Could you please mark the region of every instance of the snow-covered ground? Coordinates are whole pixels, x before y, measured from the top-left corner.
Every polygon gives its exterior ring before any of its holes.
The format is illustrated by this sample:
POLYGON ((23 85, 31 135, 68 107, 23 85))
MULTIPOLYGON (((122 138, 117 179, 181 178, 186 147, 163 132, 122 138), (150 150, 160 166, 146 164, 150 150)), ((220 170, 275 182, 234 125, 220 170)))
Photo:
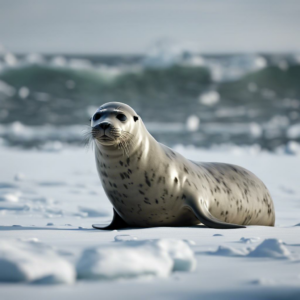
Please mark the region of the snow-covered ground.
POLYGON ((203 150, 178 146, 176 149, 188 158, 199 161, 219 161, 237 164, 249 169, 261 178, 268 187, 275 202, 276 224, 274 228, 253 226, 245 229, 231 230, 210 229, 200 226, 181 228, 157 228, 102 231, 92 229, 91 223, 108 223, 112 216, 112 208, 103 191, 95 168, 93 152, 74 147, 60 147, 51 152, 8 148, 1 146, 0 154, 0 299, 132 299, 300 299, 300 157, 296 155, 274 154, 259 151, 254 147, 246 149, 234 147, 216 147, 212 150, 203 150))

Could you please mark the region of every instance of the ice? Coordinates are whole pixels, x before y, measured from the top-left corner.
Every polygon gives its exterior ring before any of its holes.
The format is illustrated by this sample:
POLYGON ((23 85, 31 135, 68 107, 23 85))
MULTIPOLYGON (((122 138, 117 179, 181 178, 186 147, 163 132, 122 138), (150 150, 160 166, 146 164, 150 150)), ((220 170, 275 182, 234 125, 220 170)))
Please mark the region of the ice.
POLYGON ((118 235, 114 237, 114 239, 116 242, 120 242, 127 241, 137 240, 137 237, 133 237, 129 235, 118 235))
POLYGON ((46 283, 73 283, 76 277, 74 267, 68 262, 56 254, 54 250, 47 246, 34 240, 26 242, 18 241, 12 241, 0 240, 0 282, 23 282, 46 283))
POLYGON ((16 193, 0 193, 0 202, 19 202, 20 193, 18 192, 14 192, 16 193))
POLYGON ((245 256, 248 252, 247 250, 243 249, 237 249, 232 247, 224 246, 219 246, 217 250, 215 251, 208 251, 205 253, 209 255, 224 256, 234 256, 232 257, 239 256, 245 256))
POLYGON ((199 127, 200 121, 199 117, 195 115, 190 115, 192 116, 189 116, 186 122, 186 126, 189 131, 197 131, 199 127))
POLYGON ((248 256, 251 257, 258 257, 279 258, 289 258, 290 256, 290 252, 286 247, 281 240, 274 238, 276 239, 266 239, 260 244, 252 251, 250 252, 248 256))
POLYGON ((220 101, 220 96, 218 92, 214 91, 211 91, 204 93, 200 95, 199 100, 199 102, 203 104, 204 105, 208 106, 212 106, 214 105, 220 101))
MULTIPOLYGON (((85 268, 87 279, 81 280, 70 286, 66 285, 54 288, 43 285, 1 283, 0 298, 13 300, 22 298, 57 299, 64 298, 78 300, 86 297, 103 295, 110 299, 119 299, 125 295, 133 298, 157 299, 164 298, 169 299, 196 298, 200 296, 221 300, 225 292, 229 292, 227 299, 240 299, 244 297, 246 288, 249 299, 257 299, 256 295, 267 285, 252 283, 265 278, 275 283, 276 290, 265 290, 264 298, 273 299, 279 292, 283 299, 287 299, 284 291, 297 288, 299 293, 300 222, 299 213, 299 199, 300 191, 298 182, 300 177, 299 157, 295 155, 288 155, 285 151, 279 154, 258 150, 257 146, 243 147, 230 144, 222 146, 218 145, 210 149, 201 149, 189 146, 176 146, 176 150, 186 157, 194 161, 217 161, 239 165, 246 168, 263 180, 273 197, 276 211, 276 227, 250 226, 244 229, 232 230, 209 229, 203 226, 181 227, 128 228, 111 231, 94 230, 90 225, 94 223, 109 223, 111 219, 112 207, 104 192, 97 175, 93 152, 64 145, 61 151, 51 152, 45 151, 0 147, 0 195, 5 198, 0 204, 0 242, 16 245, 29 243, 33 237, 50 247, 46 248, 57 257, 75 268, 86 249, 91 249, 95 256, 85 268), (108 212, 110 216, 88 217, 88 213, 79 211, 78 207, 88 208, 101 213, 108 212), (275 239, 286 242, 262 247, 264 240, 275 239), (161 242, 168 238, 181 241, 176 247, 168 242, 161 242), (16 181, 14 176, 19 173, 26 174, 25 180, 16 181), (7 195, 13 195, 18 198, 18 202, 7 201, 7 195), (185 251, 186 247, 195 252, 194 259, 185 251), (123 278, 121 282, 117 280, 95 280, 99 276, 106 279, 123 278), (184 266, 193 272, 178 272, 176 268, 183 270, 184 266), (128 256, 133 263, 125 265, 128 256), (108 267, 100 272, 98 266, 108 267), (283 246, 291 254, 281 251, 283 246), (102 252, 108 260, 101 260, 102 252), (97 194, 89 194, 90 190, 95 190, 97 194), (74 189, 82 193, 70 193, 74 189), (136 236, 139 240, 127 240, 136 236), (136 278, 127 280, 128 275, 136 278), (197 262, 197 268, 190 268, 197 262), (174 260, 178 262, 174 270, 174 260), (214 297, 216 289, 219 296, 214 297), (140 248, 146 255, 140 254, 140 248)), ((30 257, 28 268, 39 268, 42 278, 33 280, 33 282, 51 282, 51 277, 44 276, 53 260, 44 255, 47 265, 36 263, 36 247, 27 247, 26 252, 30 257)), ((13 259, 19 267, 19 258, 13 259)), ((84 261, 88 262, 88 254, 84 261)))
MULTIPOLYGON (((255 248, 244 248, 238 249, 231 247, 220 245, 216 251, 209 251, 203 252, 210 255, 225 256, 236 256, 259 257, 264 257, 277 259, 278 258, 289 258, 291 254, 282 241, 278 239, 266 239, 255 248)), ((257 242, 260 238, 243 238, 243 237, 239 240, 243 243, 253 243, 257 242)))
POLYGON ((255 243, 259 241, 260 239, 259 237, 249 238, 242 237, 240 240, 240 242, 248 244, 249 243, 255 243))
POLYGON ((91 248, 84 250, 77 264, 77 273, 79 278, 94 279, 110 279, 125 278, 145 276, 152 276, 167 277, 173 271, 191 271, 195 269, 196 263, 193 252, 187 244, 180 240, 162 240, 144 241, 128 241, 125 243, 119 243, 114 246, 91 248))
POLYGON ((292 139, 294 139, 300 137, 300 123, 296 124, 295 124, 291 126, 287 129, 287 136, 292 139))
POLYGON ((258 124, 253 122, 251 123, 250 124, 250 132, 253 137, 257 138, 261 136, 263 131, 262 130, 261 126, 258 124))
POLYGON ((20 88, 18 93, 20 98, 23 99, 25 99, 29 96, 30 92, 30 90, 26 87, 24 86, 20 88))

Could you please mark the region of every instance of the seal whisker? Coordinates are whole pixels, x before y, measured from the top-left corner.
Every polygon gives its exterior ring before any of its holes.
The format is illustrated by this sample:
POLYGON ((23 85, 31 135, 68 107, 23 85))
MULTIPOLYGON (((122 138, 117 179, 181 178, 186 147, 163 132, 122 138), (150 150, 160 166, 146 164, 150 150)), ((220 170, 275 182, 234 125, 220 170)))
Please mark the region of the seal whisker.
POLYGON ((82 145, 88 149, 89 149, 91 146, 93 150, 93 143, 94 135, 93 128, 90 128, 90 126, 87 126, 83 131, 83 140, 81 141, 82 145))

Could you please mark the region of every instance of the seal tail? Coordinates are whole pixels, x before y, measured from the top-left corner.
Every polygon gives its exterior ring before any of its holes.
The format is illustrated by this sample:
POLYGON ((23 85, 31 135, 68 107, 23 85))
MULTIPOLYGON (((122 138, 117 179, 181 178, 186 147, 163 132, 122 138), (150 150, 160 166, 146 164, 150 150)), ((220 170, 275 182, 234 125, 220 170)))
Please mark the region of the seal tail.
POLYGON ((245 226, 236 224, 228 223, 222 221, 216 218, 212 215, 204 204, 199 202, 200 201, 194 202, 196 201, 190 201, 190 203, 188 203, 188 208, 192 210, 192 211, 201 223, 210 228, 223 229, 231 229, 246 228, 245 226))
POLYGON ((114 208, 113 211, 114 213, 112 222, 108 225, 107 226, 99 224, 94 224, 91 226, 95 229, 104 230, 113 230, 117 229, 126 228, 128 227, 128 225, 119 215, 115 210, 114 208))

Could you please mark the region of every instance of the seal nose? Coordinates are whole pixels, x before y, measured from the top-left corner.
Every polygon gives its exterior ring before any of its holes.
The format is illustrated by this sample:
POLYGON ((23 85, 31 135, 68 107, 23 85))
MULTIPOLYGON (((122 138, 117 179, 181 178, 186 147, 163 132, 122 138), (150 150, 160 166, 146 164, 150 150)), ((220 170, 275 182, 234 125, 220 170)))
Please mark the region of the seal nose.
POLYGON ((110 127, 110 123, 106 122, 103 122, 99 124, 99 127, 104 130, 108 129, 110 127))

